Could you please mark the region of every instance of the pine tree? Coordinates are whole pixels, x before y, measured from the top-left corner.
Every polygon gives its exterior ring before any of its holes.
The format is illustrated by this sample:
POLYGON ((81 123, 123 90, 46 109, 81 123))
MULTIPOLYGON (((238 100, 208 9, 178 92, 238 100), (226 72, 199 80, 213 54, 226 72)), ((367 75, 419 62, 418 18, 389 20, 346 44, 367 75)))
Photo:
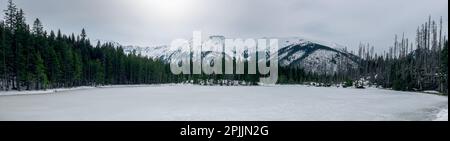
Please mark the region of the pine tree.
POLYGON ((28 90, 29 88, 30 90, 30 86, 31 82, 30 81, 33 77, 32 72, 30 72, 32 63, 29 61, 33 59, 32 58, 29 52, 30 50, 28 49, 30 45, 28 44, 30 43, 29 38, 29 32, 27 24, 26 26, 23 10, 19 10, 13 17, 14 21, 14 25, 12 25, 13 33, 13 45, 12 43, 14 58, 14 76, 12 76, 16 79, 13 81, 13 85, 14 89, 21 90, 23 86, 26 86, 28 90))
POLYGON ((81 35, 81 39, 82 41, 86 40, 87 35, 85 30, 83 27, 80 37, 81 35))
POLYGON ((441 58, 442 64, 441 68, 443 73, 446 74, 448 74, 448 41, 445 41, 444 46, 442 51, 442 55, 441 58))
POLYGON ((35 35, 42 36, 44 33, 43 26, 40 20, 37 18, 34 22, 33 26, 33 30, 32 30, 35 35))
POLYGON ((104 72, 103 67, 100 61, 100 60, 96 59, 98 60, 95 60, 91 61, 91 67, 93 71, 94 77, 95 86, 96 85, 102 85, 104 81, 104 72))
POLYGON ((5 14, 5 21, 6 27, 7 27, 12 31, 16 30, 15 29, 16 21, 16 17, 18 10, 16 6, 13 2, 14 1, 10 0, 8 2, 7 8, 8 9, 4 10, 5 14))
POLYGON ((72 58, 73 56, 74 65, 73 63, 73 68, 75 85, 79 85, 81 83, 82 79, 83 66, 81 58, 78 54, 80 53, 74 52, 72 58))
POLYGON ((45 62, 46 67, 49 80, 52 85, 52 87, 58 87, 56 86, 60 83, 61 73, 61 68, 59 59, 53 47, 51 46, 50 46, 46 48, 48 53, 48 57, 45 62))
POLYGON ((9 50, 8 46, 7 48, 6 37, 6 31, 7 33, 5 26, 4 21, 0 21, 0 64, 0 90, 7 90, 7 85, 8 87, 7 80, 7 72, 8 74, 6 62, 7 60, 6 56, 9 50))
POLYGON ((441 90, 444 94, 448 95, 448 41, 445 41, 441 54, 442 54, 441 59, 441 64, 442 62, 440 69, 441 67, 441 74, 442 72, 441 81, 441 90))
POLYGON ((35 90, 36 89, 46 89, 48 85, 48 78, 45 72, 46 69, 44 65, 44 60, 42 58, 40 53, 38 51, 35 56, 36 56, 35 61, 35 70, 36 82, 37 82, 35 90))

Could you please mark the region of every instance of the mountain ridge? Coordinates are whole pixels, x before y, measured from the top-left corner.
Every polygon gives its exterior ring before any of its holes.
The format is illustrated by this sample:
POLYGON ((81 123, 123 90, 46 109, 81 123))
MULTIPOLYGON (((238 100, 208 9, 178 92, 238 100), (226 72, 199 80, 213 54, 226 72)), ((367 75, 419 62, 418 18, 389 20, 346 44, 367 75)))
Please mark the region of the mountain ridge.
MULTIPOLYGON (((351 68, 358 68, 360 57, 346 51, 345 46, 340 45, 333 43, 329 43, 290 37, 291 38, 279 38, 279 49, 278 54, 280 67, 301 68, 308 72, 323 74, 331 74, 349 70, 351 68)), ((159 59, 168 62, 175 56, 184 55, 188 55, 188 51, 179 50, 171 51, 168 46, 162 46, 148 47, 128 46, 124 46, 124 52, 128 54, 135 52, 137 54, 155 59, 159 59)), ((206 56, 211 55, 211 51, 203 55, 206 56)))

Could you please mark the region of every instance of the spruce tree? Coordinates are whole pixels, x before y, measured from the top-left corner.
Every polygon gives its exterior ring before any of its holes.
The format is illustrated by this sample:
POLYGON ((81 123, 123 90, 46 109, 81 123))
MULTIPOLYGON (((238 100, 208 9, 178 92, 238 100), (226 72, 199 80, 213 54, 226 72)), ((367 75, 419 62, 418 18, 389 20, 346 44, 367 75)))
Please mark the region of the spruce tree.
POLYGON ((41 36, 45 33, 44 32, 43 26, 41 22, 38 18, 34 21, 33 28, 32 30, 35 35, 41 36))
POLYGON ((7 90, 7 79, 8 79, 6 75, 7 75, 6 55, 7 55, 9 48, 7 48, 6 44, 6 30, 5 25, 3 21, 0 21, 0 64, 0 90, 7 90))
POLYGON ((42 58, 40 53, 38 51, 35 56, 35 74, 34 74, 36 77, 36 88, 34 89, 46 89, 48 85, 48 78, 45 72, 46 69, 44 65, 44 60, 42 58))
POLYGON ((8 9, 4 10, 5 14, 5 21, 6 27, 8 27, 11 31, 15 30, 16 21, 16 17, 18 10, 15 4, 14 4, 12 0, 9 0, 8 3, 7 8, 8 9))

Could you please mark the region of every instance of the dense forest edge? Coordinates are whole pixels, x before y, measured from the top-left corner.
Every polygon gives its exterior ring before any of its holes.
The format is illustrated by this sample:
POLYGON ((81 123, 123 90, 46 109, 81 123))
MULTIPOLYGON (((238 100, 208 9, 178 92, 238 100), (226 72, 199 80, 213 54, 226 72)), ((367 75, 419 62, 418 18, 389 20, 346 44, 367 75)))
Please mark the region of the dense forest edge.
MULTIPOLYGON (((26 23, 24 11, 16 6, 13 1, 9 0, 7 8, 4 12, 4 19, 0 21, 0 91, 19 90, 37 90, 68 87, 87 86, 145 84, 180 83, 207 84, 233 85, 237 83, 241 85, 256 85, 261 75, 173 75, 170 71, 169 64, 159 60, 146 57, 135 53, 125 54, 122 47, 111 43, 103 43, 99 41, 94 45, 87 36, 86 30, 82 29, 80 34, 63 34, 60 30, 48 32, 44 30, 43 23, 36 18, 31 26, 26 23)), ((375 53, 374 47, 367 44, 361 44, 356 54, 360 57, 358 69, 349 69, 345 72, 339 72, 332 74, 319 74, 307 72, 300 68, 279 67, 279 84, 311 84, 323 86, 337 86, 362 88, 366 86, 371 86, 406 91, 416 91, 433 90, 448 95, 448 41, 442 27, 442 17, 439 23, 430 19, 417 28, 415 41, 402 37, 395 36, 393 45, 389 50, 379 54, 375 53)))
POLYGON ((0 73, 0 90, 35 90, 53 88, 83 86, 89 85, 90 86, 122 84, 141 84, 166 83, 171 80, 172 75, 168 74, 169 70, 168 65, 156 60, 150 59, 134 54, 125 55, 121 47, 117 47, 110 43, 101 44, 99 41, 94 47, 88 38, 84 28, 79 35, 72 34, 68 35, 62 34, 59 29, 56 33, 53 31, 48 32, 43 30, 43 25, 39 19, 36 19, 31 27, 25 23, 25 15, 22 9, 18 9, 12 1, 9 1, 5 14, 4 21, 0 21, 0 43, 1 49, 0 54, 1 58, 0 73))

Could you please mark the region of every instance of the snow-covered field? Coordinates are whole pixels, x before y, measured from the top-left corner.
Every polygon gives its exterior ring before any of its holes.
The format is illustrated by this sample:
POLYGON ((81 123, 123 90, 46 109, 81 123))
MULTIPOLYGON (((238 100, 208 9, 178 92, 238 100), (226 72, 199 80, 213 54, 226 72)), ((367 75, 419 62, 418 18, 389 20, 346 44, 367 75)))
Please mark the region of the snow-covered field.
POLYGON ((448 97, 420 93, 402 92, 370 88, 366 89, 322 88, 292 85, 286 86, 236 86, 232 87, 216 86, 169 85, 156 85, 152 86, 128 87, 115 87, 80 89, 64 91, 50 92, 43 94, 15 95, 11 94, 0 96, 0 120, 152 120, 161 121, 174 120, 179 121, 196 120, 208 120, 257 121, 279 120, 283 121, 336 120, 448 120, 448 97))

